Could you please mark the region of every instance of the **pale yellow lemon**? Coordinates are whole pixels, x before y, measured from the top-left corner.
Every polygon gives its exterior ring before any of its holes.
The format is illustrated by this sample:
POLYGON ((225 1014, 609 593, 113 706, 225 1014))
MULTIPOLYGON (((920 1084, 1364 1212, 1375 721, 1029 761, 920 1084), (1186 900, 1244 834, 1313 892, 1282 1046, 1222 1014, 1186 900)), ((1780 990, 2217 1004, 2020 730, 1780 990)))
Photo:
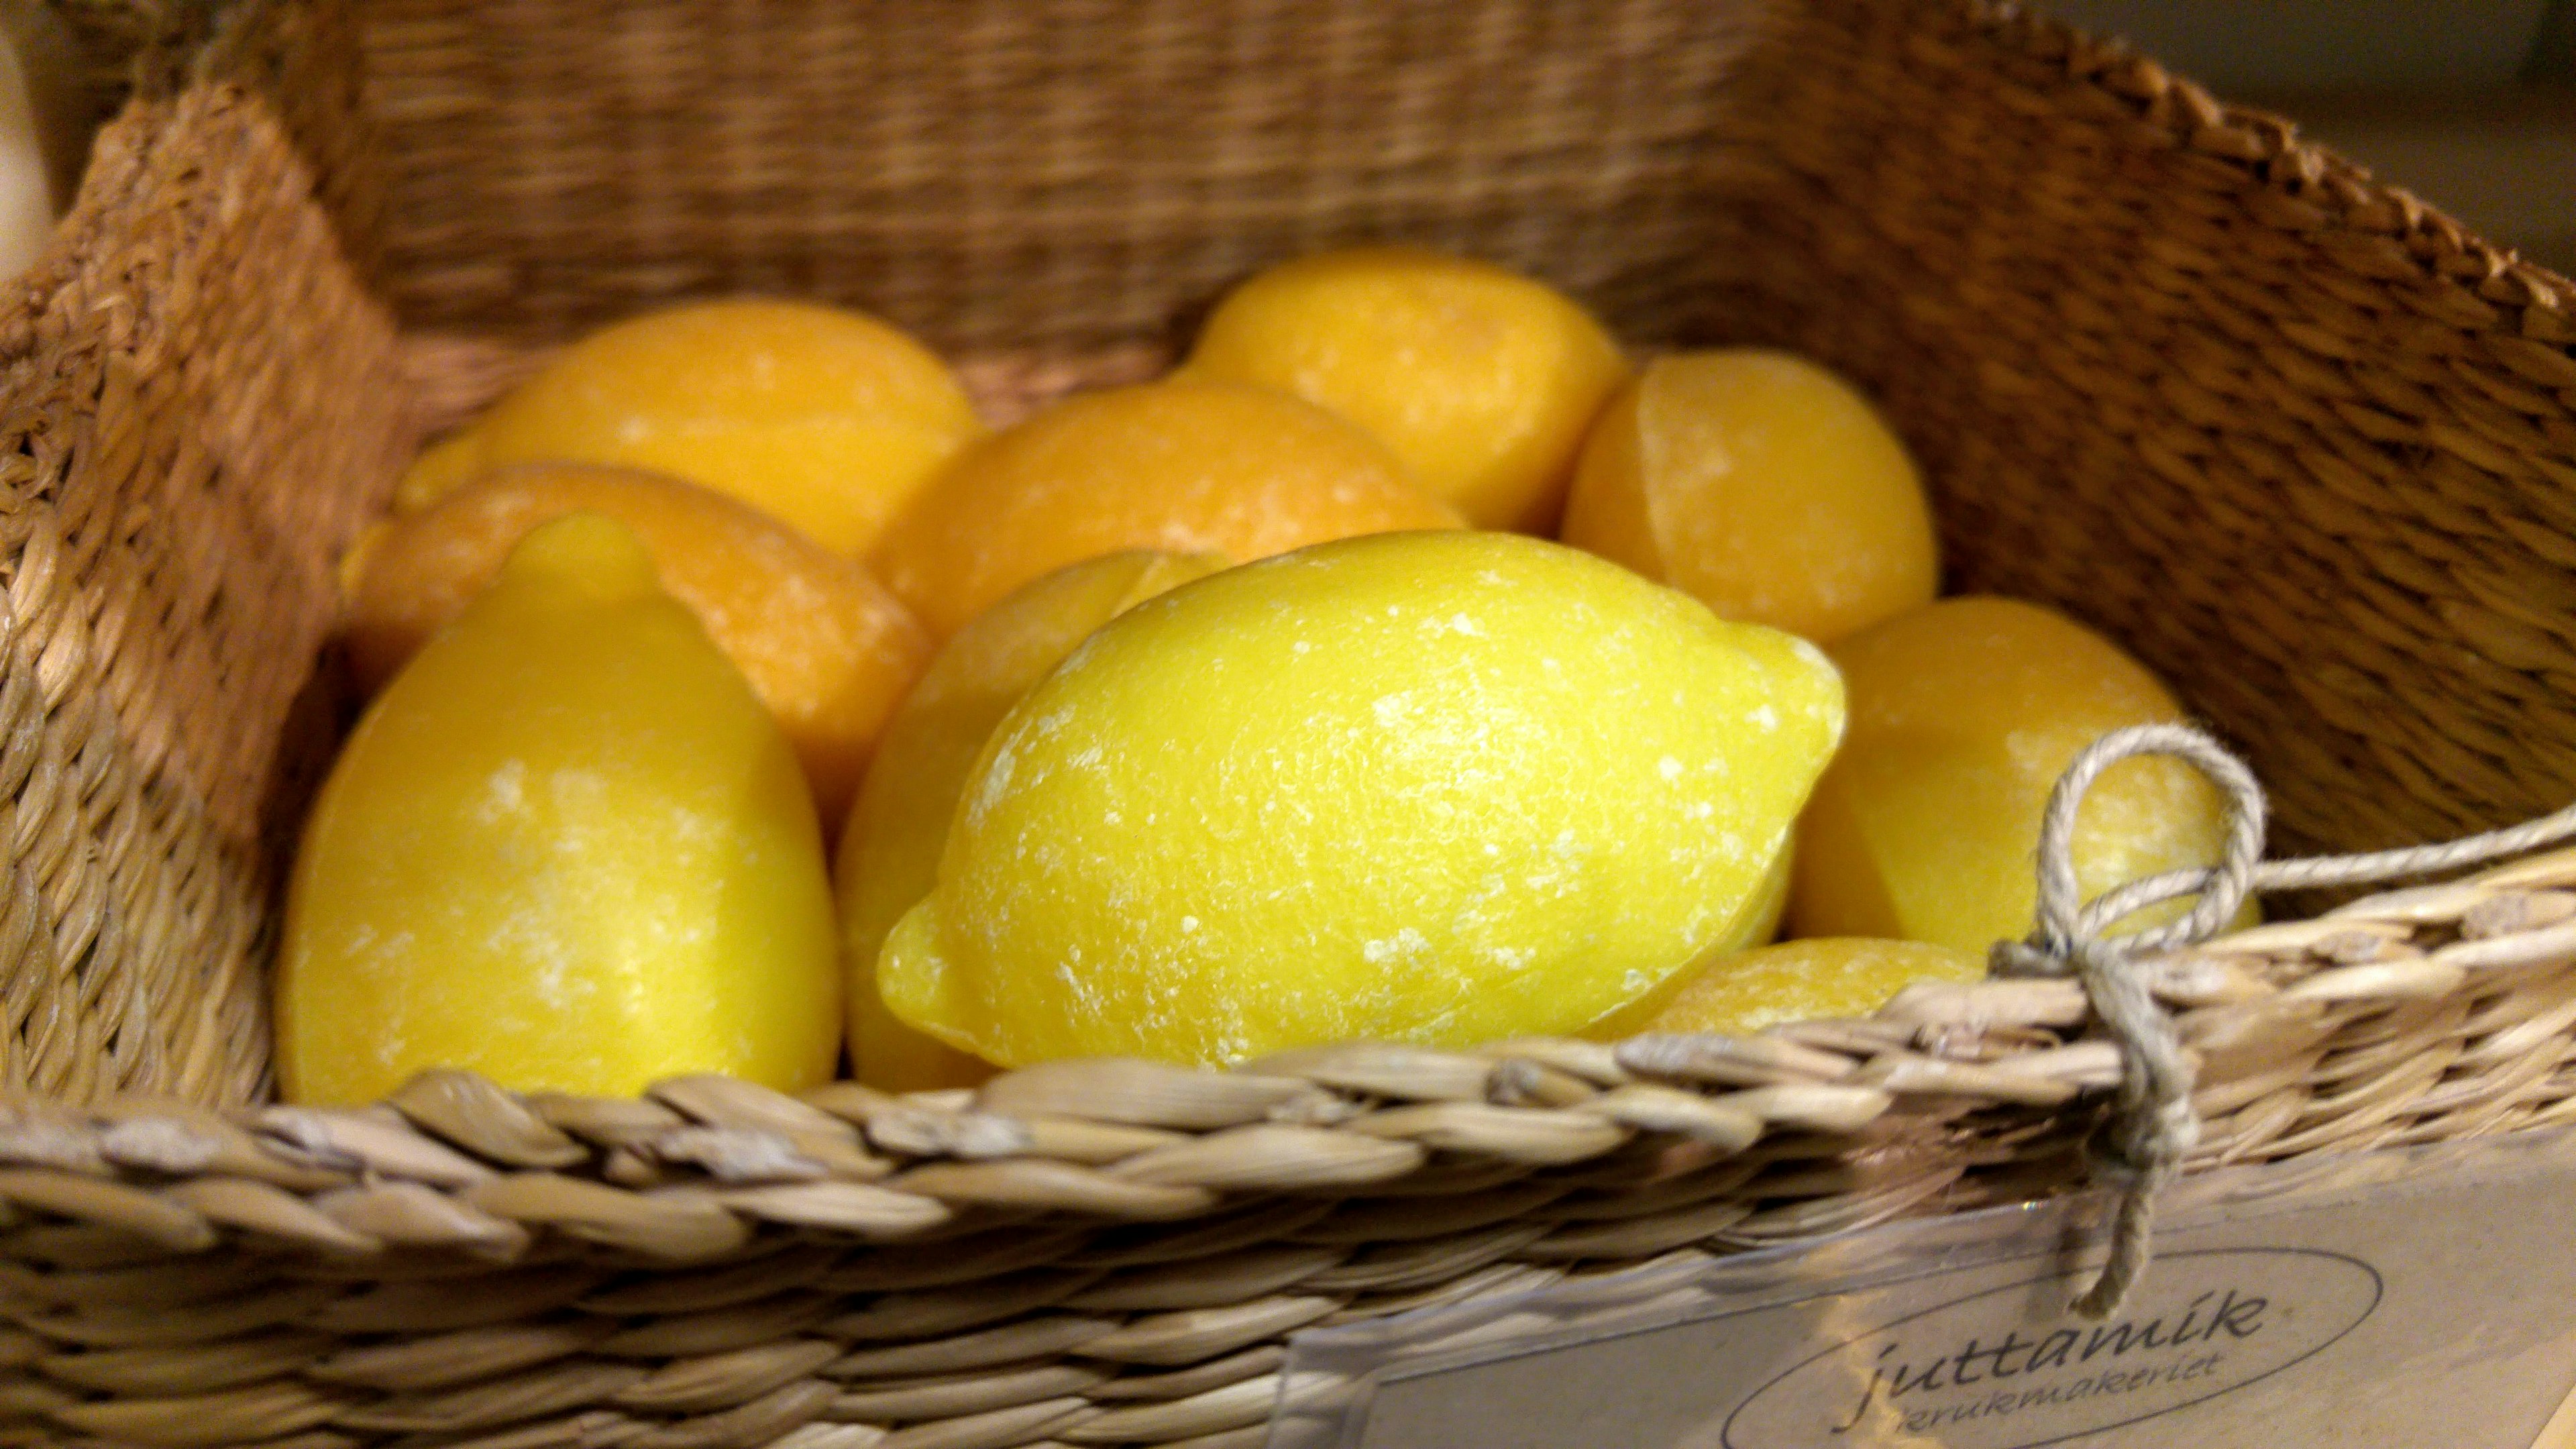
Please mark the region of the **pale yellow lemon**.
POLYGON ((1359 248, 1309 256, 1263 272, 1226 295, 1208 319, 1185 366, 1189 374, 1261 384, 1295 394, 1348 417, 1386 442, 1433 494, 1456 506, 1473 526, 1551 533, 1585 428, 1626 369, 1616 343, 1590 314, 1564 294, 1519 273, 1468 258, 1403 248, 1359 248))
POLYGON ((570 345, 471 427, 471 441, 446 444, 460 455, 425 459, 411 479, 407 503, 478 468, 542 459, 621 464, 681 477, 742 500, 844 554, 861 554, 939 468, 983 430, 965 393, 948 366, 918 342, 879 319, 803 301, 727 300, 682 305, 620 322, 570 345))
POLYGON ((1730 350, 1678 354, 1656 359, 1606 407, 1586 443, 1564 517, 1560 538, 1693 594, 1724 617, 1773 625, 1824 643, 1932 601, 1939 581, 1936 542, 1920 479, 1908 454, 1865 398, 1842 380, 1810 361, 1774 351, 1730 350))
POLYGON ((1423 532, 1334 542, 1214 575, 1133 607, 1094 634, 1008 712, 975 765, 929 896, 898 922, 878 967, 886 1004, 904 1021, 998 1064, 1095 1053, 1222 1063, 1309 1044, 1367 1038, 1449 1045, 1580 1029, 1717 949, 1758 892, 1841 728, 1841 686, 1823 654, 1792 635, 1719 620, 1696 602, 1580 552, 1514 534, 1423 532))
POLYGON ((1331 539, 1378 532, 1460 527, 1459 515, 1417 488, 1389 452, 1355 427, 1321 409, 1269 390, 1222 382, 1171 380, 1075 396, 985 441, 959 458, 889 531, 874 555, 880 574, 935 634, 944 638, 1018 587, 1059 567, 1107 552, 1138 548, 1215 553, 1244 562, 1331 539))
POLYGON ((280 1084, 289 1101, 352 1104, 378 1099, 429 1066, 469 1068, 511 1088, 625 1096, 674 1073, 724 1072, 784 1090, 811 1086, 831 1076, 842 1028, 829 890, 814 808, 794 758, 769 715, 689 612, 657 588, 650 556, 623 526, 593 513, 546 523, 522 541, 493 585, 412 660, 370 707, 338 758, 307 825, 293 874, 276 991, 280 1084))
MULTIPOLYGON (((2181 707, 2154 676, 2105 638, 2044 607, 2016 600, 1972 596, 1943 601, 1852 636, 1832 649, 1849 688, 1849 735, 1804 817, 1789 909, 1794 935, 1897 937, 1941 944, 1981 957, 1995 941, 2024 937, 2033 927, 2037 838, 2047 797, 2074 757, 2103 734, 2131 725, 2182 720, 2181 707)), ((2116 764, 2095 783, 2078 818, 2072 857, 2087 900, 2135 878, 2218 861, 2224 845, 2224 801, 2210 782, 2177 760, 2150 757, 2116 764)))
POLYGON ((1868 1017, 1910 984, 1929 981, 1961 983, 1983 979, 1987 968, 1982 956, 1931 943, 1869 938, 1822 938, 1796 940, 1728 956, 1688 973, 1657 1011, 1635 1025, 1636 1032, 1750 1034, 1777 1023, 1868 1017))
POLYGON ((876 983, 877 962, 886 938, 904 912, 931 892, 947 835, 971 768, 996 725, 1019 699, 1091 633, 1134 604, 1228 566, 1215 555, 1126 551, 1068 566, 1015 592, 950 638, 896 713, 839 839, 835 876, 848 995, 850 1057, 858 1080, 887 1090, 911 1091, 975 1085, 992 1072, 990 1065, 904 1025, 886 1009, 876 983))
POLYGON ((824 819, 837 823, 855 793, 878 734, 929 658, 930 640, 905 610, 861 564, 726 496, 676 480, 630 469, 575 464, 527 464, 487 472, 430 506, 373 529, 349 560, 343 637, 362 684, 378 687, 486 586, 514 545, 538 524, 577 511, 603 512, 631 528, 651 554, 662 586, 691 610, 776 717, 806 772, 824 819))

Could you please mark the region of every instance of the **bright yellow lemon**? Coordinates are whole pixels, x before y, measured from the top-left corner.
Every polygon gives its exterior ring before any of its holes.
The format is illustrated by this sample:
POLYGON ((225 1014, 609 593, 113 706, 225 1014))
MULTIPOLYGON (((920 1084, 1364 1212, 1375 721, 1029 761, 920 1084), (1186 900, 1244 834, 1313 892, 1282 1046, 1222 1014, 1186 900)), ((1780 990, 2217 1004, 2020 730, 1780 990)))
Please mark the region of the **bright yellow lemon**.
POLYGON ((1730 947, 1842 725, 1841 685, 1824 655, 1792 635, 1719 620, 1691 599, 1571 549, 1506 533, 1428 532, 1339 541, 1211 576, 1129 609, 1091 637, 1009 711, 974 768, 929 896, 900 919, 878 967, 887 1005, 904 1021, 998 1064, 1098 1053, 1226 1063, 1301 1044, 1375 1038, 1451 1045, 1583 1027, 1694 963, 1730 947))
POLYGON ((1018 700, 1090 634, 1132 605, 1227 566, 1217 555, 1131 551, 1107 555, 1057 571, 1012 594, 951 638, 891 722, 875 764, 840 836, 835 873, 848 982, 850 1053, 858 1080, 889 1090, 906 1091, 973 1085, 991 1073, 991 1066, 906 1026, 887 1011, 877 987, 876 968, 885 940, 901 916, 933 890, 939 859, 970 772, 994 728, 1018 700))
POLYGON ((379 686, 488 583, 513 545, 542 522, 580 510, 607 514, 631 528, 651 553, 662 586, 691 610, 775 716, 808 775, 823 819, 836 821, 848 807, 881 729, 929 657, 929 640, 911 616, 860 563, 731 498, 689 484, 636 470, 581 464, 527 464, 489 472, 421 511, 399 515, 378 528, 352 557, 343 637, 363 683, 379 686))
POLYGON ((471 1068, 508 1087, 623 1096, 677 1072, 725 1072, 788 1090, 830 1078, 842 1026, 829 894, 812 802, 794 758, 769 715, 688 611, 657 588, 650 558, 626 528, 598 514, 572 514, 530 532, 489 589, 414 658, 371 707, 344 748, 310 818, 295 868, 277 986, 280 1082, 290 1101, 373 1102, 428 1066, 471 1068))

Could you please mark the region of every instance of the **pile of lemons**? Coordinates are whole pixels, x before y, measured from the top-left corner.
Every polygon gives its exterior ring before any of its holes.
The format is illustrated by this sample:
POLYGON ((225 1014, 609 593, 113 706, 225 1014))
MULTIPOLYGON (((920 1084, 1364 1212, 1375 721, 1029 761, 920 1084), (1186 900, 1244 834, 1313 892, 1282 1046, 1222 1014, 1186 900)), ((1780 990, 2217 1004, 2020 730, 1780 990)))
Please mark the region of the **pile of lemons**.
MULTIPOLYGON (((2102 638, 2041 607, 1997 598, 1939 599, 1935 525, 1913 461, 1855 388, 1801 358, 1750 349, 1671 353, 1635 364, 1581 306, 1538 282, 1474 260, 1370 248, 1300 259, 1253 278, 1220 301, 1182 366, 1161 381, 1074 395, 993 432, 941 358, 875 318, 773 300, 698 303, 626 321, 569 346, 471 425, 425 451, 344 567, 346 656, 374 697, 313 809, 296 867, 277 988, 283 1086, 298 1101, 367 1102, 427 1066, 469 1067, 512 1087, 620 1094, 689 1070, 808 1087, 840 1069, 893 1090, 971 1085, 998 1066, 1101 1053, 1220 1065, 1339 1039, 1461 1045, 1517 1036, 1720 1030, 1871 1011, 1908 982, 1977 976, 1987 944, 2029 929, 2037 821, 2055 776, 2102 731, 2181 715, 2159 682, 2102 638)), ((2118 765, 2089 798, 2075 854, 2086 891, 2218 856, 2219 801, 2178 764, 2118 765)))

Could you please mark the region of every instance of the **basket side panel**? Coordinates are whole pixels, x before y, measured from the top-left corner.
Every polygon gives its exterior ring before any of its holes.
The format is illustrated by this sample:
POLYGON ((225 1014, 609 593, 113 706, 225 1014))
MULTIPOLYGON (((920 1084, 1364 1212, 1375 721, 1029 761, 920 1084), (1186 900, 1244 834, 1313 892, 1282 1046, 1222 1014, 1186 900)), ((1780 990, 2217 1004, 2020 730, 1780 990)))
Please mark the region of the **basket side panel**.
POLYGON ((369 110, 385 142, 389 289, 408 325, 542 341, 673 295, 743 289, 816 296, 875 308, 954 351, 1071 350, 1152 337, 1258 265, 1350 239, 1405 240, 1472 251, 1546 274, 1602 307, 1629 333, 1652 341, 1705 263, 1691 201, 1730 157, 1715 141, 1726 74, 1769 22, 1759 0, 1681 6, 1657 0, 1399 0, 883 0, 869 4, 669 0, 606 7, 574 0, 513 0, 464 8, 440 0, 387 0, 366 8, 369 110))
POLYGON ((382 265, 381 237, 384 176, 381 139, 363 105, 365 71, 359 19, 352 0, 248 0, 220 11, 220 22, 191 54, 187 78, 194 83, 239 87, 258 94, 311 167, 315 189, 338 230, 343 257, 366 279, 377 279, 382 265))
POLYGON ((339 722, 336 694, 314 667, 334 607, 333 561, 391 477, 406 442, 390 322, 354 281, 304 167, 272 114, 236 88, 209 84, 134 106, 103 136, 80 200, 54 247, 1 318, 0 560, 7 586, 0 626, 0 728, 7 729, 0 834, 9 872, 0 889, 6 1078, 72 1099, 123 1088, 234 1102, 260 1092, 268 1069, 265 990, 258 970, 284 841, 339 722))
POLYGON ((388 285, 410 322, 533 343, 671 295, 743 288, 818 294, 880 309, 955 351, 1073 352, 1163 335, 1228 281, 1277 256, 1353 238, 1401 238, 1488 254, 1568 284, 1637 341, 1761 341, 1806 349, 1865 382, 1923 458, 1941 496, 1954 587, 2051 599, 2123 639, 2251 754, 2275 790, 2285 846, 2338 849, 2432 838, 2553 809, 2576 787, 2576 582, 2576 388, 2570 284, 2495 251, 2403 193, 2138 59, 1990 6, 1829 0, 1793 5, 1315 3, 737 3, 387 0, 367 10, 368 109, 386 148, 388 285))
POLYGON ((2123 640, 2250 754, 2274 794, 2283 847, 2345 849, 2439 838, 2556 809, 2576 793, 2576 544, 2575 286, 2515 259, 2261 115, 2226 108, 2145 60, 1985 7, 1817 0, 1745 84, 1769 132, 1752 173, 1703 239, 1726 274, 1687 324, 1697 337, 1795 346, 1848 371, 1878 395, 1937 487, 1952 588, 2049 599, 2123 640))

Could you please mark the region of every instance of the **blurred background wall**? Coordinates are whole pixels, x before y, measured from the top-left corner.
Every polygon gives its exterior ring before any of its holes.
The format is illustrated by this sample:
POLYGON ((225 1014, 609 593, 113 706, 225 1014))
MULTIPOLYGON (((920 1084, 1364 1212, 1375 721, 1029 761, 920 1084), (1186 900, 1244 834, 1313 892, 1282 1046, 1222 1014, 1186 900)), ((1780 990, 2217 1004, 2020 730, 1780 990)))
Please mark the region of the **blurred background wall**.
POLYGON ((2512 245, 2562 273, 2576 275, 2576 0, 2039 0, 2038 6, 2098 35, 2120 35, 2226 98, 2271 108, 2298 120, 2307 133, 2466 222, 2494 242, 2512 245))

